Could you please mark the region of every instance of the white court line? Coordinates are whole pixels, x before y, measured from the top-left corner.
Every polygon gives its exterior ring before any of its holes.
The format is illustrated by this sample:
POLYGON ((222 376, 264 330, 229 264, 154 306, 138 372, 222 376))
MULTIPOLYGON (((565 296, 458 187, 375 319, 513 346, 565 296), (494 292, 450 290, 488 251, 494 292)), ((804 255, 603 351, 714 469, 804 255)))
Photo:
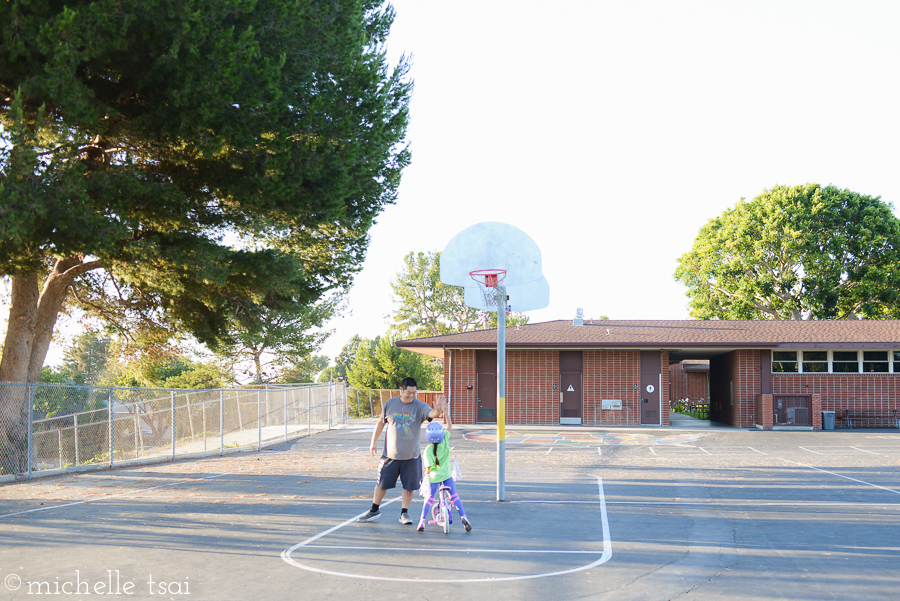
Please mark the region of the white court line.
MULTIPOLYGON (((782 506, 791 507, 802 506, 821 507, 900 507, 900 503, 844 502, 814 501, 784 501, 778 502, 736 501, 730 502, 708 501, 689 502, 685 501, 659 501, 648 500, 644 501, 606 501, 605 505, 673 506, 705 506, 713 508, 720 507, 778 507, 782 506)), ((546 500, 544 501, 507 501, 511 503, 550 504, 599 504, 599 501, 555 500, 546 500)))
MULTIPOLYGON (((436 546, 432 547, 415 548, 411 547, 391 547, 387 550, 393 552, 406 551, 404 552, 427 553, 439 552, 456 553, 485 553, 508 554, 516 553, 535 554, 583 554, 596 555, 598 551, 572 550, 542 550, 520 549, 492 549, 470 548, 448 548, 436 546)), ((305 545, 304 548, 332 549, 353 550, 370 550, 382 552, 386 550, 384 547, 364 546, 334 545, 305 545)), ((447 582, 442 579, 441 582, 447 582)))
POLYGON ((702 447, 696 447, 710 455, 712 455, 712 453, 711 453, 702 447))
POLYGON ((826 454, 813 451, 805 447, 801 446, 798 445, 798 447, 809 452, 820 455, 824 456, 826 454))
POLYGON ((553 449, 553 448, 551 445, 550 447, 545 454, 545 455, 549 455, 550 453, 553 449))
POLYGON ((869 451, 852 446, 850 448, 863 452, 868 453, 875 455, 879 455, 879 453, 877 453, 869 451))
POLYGON ((654 445, 650 445, 649 448, 651 452, 654 456, 658 456, 657 455, 654 449, 654 445))
POLYGON ((351 453, 358 450, 363 449, 368 449, 368 447, 354 447, 350 449, 345 451, 343 451, 341 452, 345 454, 347 453, 351 453))
MULTIPOLYGON (((597 561, 580 567, 548 573, 501 577, 464 579, 447 579, 405 578, 376 576, 332 571, 316 568, 302 564, 291 558, 291 554, 298 549, 308 545, 318 539, 353 522, 365 513, 360 514, 317 535, 294 545, 281 553, 281 558, 290 565, 316 573, 370 580, 425 583, 473 583, 510 581, 540 578, 567 574, 590 569, 607 562, 612 556, 612 549, 602 478, 598 476, 593 476, 597 479, 603 539, 603 550, 600 557, 597 561)), ((381 552, 389 552, 395 550, 391 548, 377 548, 381 552)), ((533 550, 534 553, 549 553, 550 551, 533 550)), ((470 549, 471 553, 479 553, 481 549, 470 549)), ((483 550, 492 553, 497 550, 483 550)), ((507 554, 515 551, 507 549, 507 554)), ((398 497, 389 502, 395 501, 402 497, 398 497)), ((519 553, 526 552, 519 549, 519 553)))
POLYGON ((871 483, 847 476, 826 470, 806 465, 790 460, 782 458, 778 458, 784 461, 796 464, 797 465, 832 475, 881 489, 900 495, 900 491, 899 491, 871 483))
POLYGON ((769 455, 767 454, 762 452, 757 450, 757 449, 748 446, 747 448, 748 448, 756 452, 765 455, 769 455))
POLYGON ((602 455, 602 450, 599 446, 597 449, 598 451, 598 453, 601 457, 602 455))

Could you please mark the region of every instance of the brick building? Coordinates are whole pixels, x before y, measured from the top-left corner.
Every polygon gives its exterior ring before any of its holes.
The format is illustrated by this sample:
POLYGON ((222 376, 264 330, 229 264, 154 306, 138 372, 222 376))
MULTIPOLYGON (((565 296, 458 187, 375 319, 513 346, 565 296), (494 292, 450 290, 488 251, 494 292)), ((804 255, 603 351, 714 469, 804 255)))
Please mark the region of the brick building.
MULTIPOLYGON (((506 330, 506 420, 508 424, 669 425, 670 366, 685 361, 709 360, 708 384, 711 419, 738 427, 770 429, 821 429, 823 409, 836 411, 839 426, 844 415, 870 418, 867 425, 896 426, 896 413, 900 406, 900 321, 602 321, 558 321, 530 324, 506 330)), ((395 346, 443 359, 445 388, 452 402, 453 420, 467 424, 496 422, 496 329, 398 341, 395 346)))
POLYGON ((669 401, 686 400, 694 403, 703 402, 709 399, 709 360, 684 360, 669 365, 669 401))

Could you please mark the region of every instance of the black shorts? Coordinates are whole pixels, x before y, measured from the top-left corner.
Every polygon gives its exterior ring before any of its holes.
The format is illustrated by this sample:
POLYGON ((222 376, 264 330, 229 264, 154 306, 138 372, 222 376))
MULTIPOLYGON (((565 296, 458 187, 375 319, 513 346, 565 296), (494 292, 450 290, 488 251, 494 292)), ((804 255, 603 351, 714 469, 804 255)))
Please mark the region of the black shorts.
POLYGON ((383 456, 379 465, 377 475, 377 486, 382 489, 386 490, 395 488, 398 478, 401 480, 403 490, 410 491, 418 490, 422 476, 421 457, 404 460, 391 459, 383 456))

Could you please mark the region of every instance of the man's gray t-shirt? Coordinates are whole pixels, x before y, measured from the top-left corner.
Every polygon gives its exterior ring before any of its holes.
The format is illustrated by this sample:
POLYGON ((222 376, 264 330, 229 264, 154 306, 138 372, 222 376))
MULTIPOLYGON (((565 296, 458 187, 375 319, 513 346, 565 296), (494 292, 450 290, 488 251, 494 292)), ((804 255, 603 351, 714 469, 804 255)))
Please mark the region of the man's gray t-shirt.
POLYGON ((387 432, 385 448, 383 455, 391 459, 404 460, 418 458, 420 454, 420 437, 421 425, 427 418, 432 409, 428 404, 418 400, 413 400, 410 404, 403 403, 400 397, 394 397, 384 403, 381 419, 387 424, 387 432))

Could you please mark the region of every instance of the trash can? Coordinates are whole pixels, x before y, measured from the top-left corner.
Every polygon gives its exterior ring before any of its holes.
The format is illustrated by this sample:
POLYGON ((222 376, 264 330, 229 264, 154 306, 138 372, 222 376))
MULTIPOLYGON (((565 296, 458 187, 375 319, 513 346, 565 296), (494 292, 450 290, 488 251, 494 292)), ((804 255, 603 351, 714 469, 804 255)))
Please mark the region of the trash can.
POLYGON ((822 410, 822 424, 823 430, 834 430, 835 426, 835 411, 822 410))

